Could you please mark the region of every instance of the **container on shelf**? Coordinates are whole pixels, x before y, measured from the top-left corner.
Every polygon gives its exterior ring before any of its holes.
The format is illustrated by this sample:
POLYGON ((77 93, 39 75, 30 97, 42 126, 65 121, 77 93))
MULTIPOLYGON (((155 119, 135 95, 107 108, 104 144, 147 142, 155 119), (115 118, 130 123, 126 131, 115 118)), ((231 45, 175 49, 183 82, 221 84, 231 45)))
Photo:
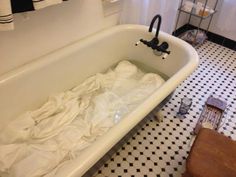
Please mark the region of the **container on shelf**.
POLYGON ((202 1, 195 0, 191 1, 190 0, 183 2, 185 1, 181 0, 180 6, 178 9, 178 15, 175 28, 175 32, 176 32, 180 16, 181 13, 189 14, 188 25, 190 24, 192 16, 196 17, 199 19, 200 19, 198 26, 196 28, 198 29, 193 29, 188 31, 178 36, 182 39, 188 42, 193 45, 196 45, 201 44, 207 39, 207 35, 213 16, 217 11, 216 12, 216 7, 218 3, 218 0, 215 0, 214 8, 208 6, 208 0, 204 0, 204 3, 202 3, 202 1), (201 25, 203 20, 208 19, 206 18, 210 18, 206 29, 201 29, 201 25))

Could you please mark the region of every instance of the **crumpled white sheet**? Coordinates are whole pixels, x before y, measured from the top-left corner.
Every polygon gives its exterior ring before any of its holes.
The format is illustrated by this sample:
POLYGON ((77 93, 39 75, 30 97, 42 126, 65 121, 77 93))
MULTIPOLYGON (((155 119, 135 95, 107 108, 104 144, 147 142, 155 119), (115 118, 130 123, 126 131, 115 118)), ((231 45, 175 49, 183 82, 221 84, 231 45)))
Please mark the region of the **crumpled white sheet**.
POLYGON ((53 176, 58 168, 64 165, 62 164, 79 156, 80 151, 89 146, 99 136, 104 134, 122 118, 136 107, 149 95, 165 82, 159 75, 152 73, 145 74, 134 65, 127 61, 121 61, 114 70, 110 70, 104 74, 99 73, 87 79, 83 83, 72 89, 54 96, 50 97, 46 103, 36 110, 27 112, 10 123, 0 134, 0 175, 8 177, 36 177, 43 176, 48 177, 53 176))

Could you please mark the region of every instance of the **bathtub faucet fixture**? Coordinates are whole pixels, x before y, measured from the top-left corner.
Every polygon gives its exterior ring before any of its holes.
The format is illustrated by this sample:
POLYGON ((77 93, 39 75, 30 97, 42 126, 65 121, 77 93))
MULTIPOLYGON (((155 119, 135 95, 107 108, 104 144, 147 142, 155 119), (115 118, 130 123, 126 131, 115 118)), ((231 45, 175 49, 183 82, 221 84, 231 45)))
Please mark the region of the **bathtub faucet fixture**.
POLYGON ((141 42, 147 46, 152 48, 153 49, 155 54, 159 56, 161 56, 164 52, 164 56, 163 54, 162 59, 165 59, 170 53, 171 52, 167 50, 169 46, 170 45, 166 42, 161 43, 158 47, 159 42, 158 38, 161 24, 161 17, 158 13, 152 20, 149 28, 149 32, 152 32, 153 28, 153 26, 156 20, 158 19, 158 23, 157 25, 155 37, 151 40, 149 41, 142 39, 139 40, 135 45, 137 46, 141 42))

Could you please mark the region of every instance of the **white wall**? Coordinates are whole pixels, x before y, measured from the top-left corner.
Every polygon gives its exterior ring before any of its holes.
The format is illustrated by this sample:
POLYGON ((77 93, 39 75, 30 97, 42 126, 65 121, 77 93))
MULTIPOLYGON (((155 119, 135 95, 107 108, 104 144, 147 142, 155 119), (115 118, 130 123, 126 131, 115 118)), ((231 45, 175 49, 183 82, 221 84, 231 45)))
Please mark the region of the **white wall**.
MULTIPOLYGON (((24 64, 36 58, 84 37, 103 29, 117 24, 119 20, 119 14, 115 14, 104 18, 101 0, 70 0, 62 4, 50 7, 34 12, 29 12, 29 19, 25 21, 21 14, 17 14, 14 16, 15 20, 15 31, 0 32, 0 75, 24 64)), ((224 36, 231 39, 236 40, 236 32, 226 33, 218 28, 217 23, 219 13, 217 13, 213 19, 210 31, 224 36)), ((186 23, 187 23, 187 16, 182 13, 178 27, 186 23)), ((197 25, 198 20, 194 19, 190 22, 194 25, 197 25)), ((218 10, 222 4, 222 0, 218 3, 218 10)), ((203 27, 205 26, 207 21, 203 22, 203 27)), ((232 25, 236 25, 236 23, 232 23, 232 25)))
POLYGON ((0 32, 0 75, 24 64, 36 58, 68 44, 79 39, 103 29, 118 24, 119 14, 112 15, 104 18, 101 0, 71 0, 61 4, 43 9, 35 12, 29 12, 29 20, 24 20, 23 16, 19 14, 14 15, 15 23, 15 31, 0 32))
MULTIPOLYGON (((219 16, 223 14, 220 13, 220 11, 222 6, 223 0, 219 0, 217 7, 217 12, 213 17, 212 22, 210 26, 209 31, 210 31, 214 33, 218 34, 225 37, 236 41, 236 31, 227 31, 223 29, 221 29, 220 25, 221 25, 218 20, 219 20, 219 16)), ((232 21, 233 22, 229 25, 233 25, 235 28, 236 29, 235 17, 230 17, 229 14, 225 13, 222 15, 226 14, 228 14, 225 16, 221 18, 225 18, 225 20, 231 19, 232 21)), ((194 17, 193 17, 191 21, 191 24, 195 26, 197 26, 200 20, 194 17)), ((202 28, 206 29, 209 21, 209 19, 207 19, 203 21, 201 27, 202 28)), ((209 6, 211 7, 215 6, 213 4, 217 1, 215 0, 210 0, 209 2, 209 6)))

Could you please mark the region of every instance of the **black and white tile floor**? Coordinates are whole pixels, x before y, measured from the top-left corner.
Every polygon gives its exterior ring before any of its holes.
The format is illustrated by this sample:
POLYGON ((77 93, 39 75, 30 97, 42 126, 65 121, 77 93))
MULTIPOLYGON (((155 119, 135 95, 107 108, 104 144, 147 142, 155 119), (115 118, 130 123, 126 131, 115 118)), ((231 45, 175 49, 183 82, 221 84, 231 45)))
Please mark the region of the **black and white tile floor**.
POLYGON ((107 161, 103 165, 93 176, 100 177, 108 176, 135 177, 181 177, 181 175, 185 169, 185 163, 190 147, 191 133, 199 117, 204 104, 207 98, 211 95, 221 98, 227 101, 228 105, 228 110, 222 125, 219 131, 235 140, 236 140, 236 52, 229 49, 208 41, 199 47, 197 49, 200 59, 200 64, 197 70, 177 88, 172 98, 159 113, 164 117, 163 122, 158 123, 150 113, 149 119, 145 125, 141 127, 135 135, 127 142, 107 161), (188 114, 185 119, 181 119, 176 116, 181 99, 181 98, 185 96, 193 99, 193 103, 188 114))

